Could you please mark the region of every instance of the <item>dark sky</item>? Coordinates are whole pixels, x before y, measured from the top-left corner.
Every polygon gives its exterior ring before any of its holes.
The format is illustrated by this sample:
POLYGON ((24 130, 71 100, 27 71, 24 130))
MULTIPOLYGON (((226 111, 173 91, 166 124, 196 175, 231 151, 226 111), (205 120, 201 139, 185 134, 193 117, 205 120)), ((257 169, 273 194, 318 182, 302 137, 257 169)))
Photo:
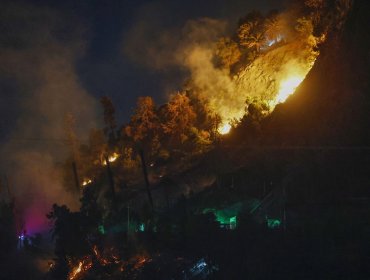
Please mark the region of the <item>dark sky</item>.
MULTIPOLYGON (((138 96, 152 95, 158 103, 165 102, 165 89, 178 87, 183 73, 178 69, 151 69, 148 62, 142 65, 131 59, 124 50, 131 41, 137 26, 147 26, 143 30, 151 34, 142 33, 139 40, 144 45, 150 45, 152 40, 166 30, 179 30, 188 20, 205 17, 227 20, 233 28, 237 20, 253 8, 264 11, 279 7, 281 0, 190 0, 186 1, 160 0, 155 1, 143 0, 90 0, 78 1, 74 0, 52 1, 37 0, 19 1, 6 1, 1 1, 0 24, 0 61, 4 69, 0 68, 0 135, 3 140, 14 128, 24 110, 25 91, 31 92, 37 83, 47 82, 52 84, 52 77, 45 78, 41 75, 34 77, 33 65, 42 64, 41 57, 51 49, 53 53, 58 53, 60 48, 65 60, 71 59, 73 68, 68 70, 72 73, 62 73, 66 78, 76 74, 76 79, 81 88, 96 99, 104 95, 111 97, 116 105, 119 122, 127 121, 138 96), (73 52, 73 58, 68 54, 73 52), (25 65, 24 60, 28 61, 25 65)), ((27 108, 33 105, 27 102, 27 108)))

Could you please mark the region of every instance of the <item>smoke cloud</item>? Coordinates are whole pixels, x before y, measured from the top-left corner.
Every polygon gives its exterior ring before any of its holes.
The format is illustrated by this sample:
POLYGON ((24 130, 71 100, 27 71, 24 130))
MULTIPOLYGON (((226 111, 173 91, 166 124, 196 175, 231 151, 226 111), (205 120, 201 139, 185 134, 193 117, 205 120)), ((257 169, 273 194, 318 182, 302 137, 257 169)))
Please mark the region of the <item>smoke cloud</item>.
MULTIPOLYGON (((86 32, 75 19, 67 18, 56 11, 24 4, 19 5, 9 2, 5 2, 0 11, 0 23, 2 35, 0 42, 0 74, 2 114, 8 118, 11 131, 1 149, 2 160, 1 165, 1 172, 9 177, 10 185, 10 191, 15 200, 18 230, 26 229, 31 234, 47 228, 47 221, 45 215, 49 212, 53 203, 65 204, 75 209, 78 205, 78 198, 66 193, 62 184, 62 173, 58 165, 65 157, 68 151, 65 144, 64 119, 67 113, 71 113, 77 120, 76 129, 77 134, 81 136, 86 134, 91 127, 96 125, 96 101, 81 87, 76 71, 76 61, 83 55, 85 42, 86 32)), ((5 195, 3 191, 0 195, 5 195)))
MULTIPOLYGON (((282 81, 294 75, 304 78, 312 66, 316 55, 310 47, 302 47, 301 42, 295 42, 293 31, 297 16, 293 10, 279 14, 278 23, 282 30, 281 38, 290 42, 277 48, 272 47, 271 50, 261 52, 259 58, 233 76, 230 75, 229 71, 215 66, 214 57, 217 40, 221 37, 230 34, 229 27, 226 21, 207 18, 186 21, 182 28, 178 27, 164 28, 156 21, 151 21, 149 16, 149 23, 144 20, 138 21, 124 41, 124 53, 137 63, 162 71, 170 71, 176 67, 184 70, 183 83, 190 78, 191 86, 199 94, 208 101, 210 109, 220 116, 224 124, 231 121, 241 119, 246 112, 246 99, 251 98, 256 98, 273 104, 282 81)), ((178 90, 183 85, 178 85, 178 90)))

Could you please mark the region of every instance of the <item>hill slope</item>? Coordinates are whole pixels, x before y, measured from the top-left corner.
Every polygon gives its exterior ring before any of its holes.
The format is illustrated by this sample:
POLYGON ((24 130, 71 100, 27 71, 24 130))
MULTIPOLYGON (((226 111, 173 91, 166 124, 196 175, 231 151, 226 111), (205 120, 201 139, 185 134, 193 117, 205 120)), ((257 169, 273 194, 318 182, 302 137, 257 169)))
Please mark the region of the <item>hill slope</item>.
POLYGON ((286 103, 279 105, 266 121, 264 129, 265 133, 264 142, 271 144, 302 145, 366 145, 370 143, 370 134, 369 130, 370 118, 370 87, 369 82, 370 74, 370 39, 368 21, 370 14, 365 0, 355 0, 343 30, 334 32, 322 48, 321 53, 314 66, 294 95, 289 98, 286 103))

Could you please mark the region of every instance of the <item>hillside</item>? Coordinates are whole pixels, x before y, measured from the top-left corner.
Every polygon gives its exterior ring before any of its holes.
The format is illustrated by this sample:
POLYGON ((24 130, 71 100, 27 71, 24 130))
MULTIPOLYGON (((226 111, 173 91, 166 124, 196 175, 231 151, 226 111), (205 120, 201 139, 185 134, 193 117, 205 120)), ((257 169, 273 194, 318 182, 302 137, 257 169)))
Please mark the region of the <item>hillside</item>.
POLYGON ((265 133, 264 142, 270 144, 293 145, 312 145, 345 146, 350 145, 365 146, 370 143, 369 127, 370 123, 369 115, 370 109, 370 87, 369 83, 370 73, 370 60, 369 56, 370 38, 368 25, 369 13, 367 6, 367 1, 357 0, 354 4, 344 28, 333 33, 322 48, 321 53, 313 67, 294 95, 289 98, 287 102, 278 106, 265 123, 265 133))

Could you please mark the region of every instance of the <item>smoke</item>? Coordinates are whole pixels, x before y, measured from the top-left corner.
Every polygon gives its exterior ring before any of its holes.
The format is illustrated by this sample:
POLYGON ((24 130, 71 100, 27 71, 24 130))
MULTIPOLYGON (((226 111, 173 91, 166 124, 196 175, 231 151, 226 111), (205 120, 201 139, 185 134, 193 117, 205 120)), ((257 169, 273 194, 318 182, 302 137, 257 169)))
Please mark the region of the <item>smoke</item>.
POLYGON ((6 1, 0 12, 0 23, 2 34, 0 41, 0 73, 2 114, 8 117, 11 131, 1 149, 2 160, 1 164, 2 172, 6 174, 10 181, 10 190, 15 199, 15 204, 17 215, 18 230, 25 229, 31 234, 47 227, 46 215, 51 209, 52 203, 65 204, 75 209, 78 205, 78 199, 69 194, 63 189, 61 168, 57 166, 65 157, 68 151, 65 145, 64 119, 67 113, 71 113, 77 120, 76 133, 81 136, 86 134, 89 129, 95 125, 97 104, 95 100, 86 92, 80 84, 76 71, 76 61, 83 55, 85 42, 82 38, 86 38, 86 32, 75 19, 69 18, 53 10, 24 4, 18 5, 6 1), (10 107, 3 104, 9 102, 10 107))
POLYGON ((312 66, 317 55, 313 51, 312 47, 302 47, 301 40, 294 37, 294 27, 298 16, 294 10, 288 10, 277 17, 277 25, 280 29, 279 40, 283 40, 288 43, 276 48, 270 45, 265 47, 259 58, 233 76, 230 75, 229 71, 215 66, 214 57, 217 40, 221 37, 230 34, 229 27, 226 21, 207 18, 186 21, 183 27, 163 28, 158 20, 154 21, 149 17, 148 22, 144 20, 138 21, 124 41, 124 53, 135 62, 160 71, 170 71, 177 68, 183 69, 186 74, 183 78, 183 83, 190 79, 191 83, 190 87, 208 102, 210 109, 221 117, 224 124, 241 119, 246 112, 246 99, 255 98, 274 104, 282 81, 293 75, 297 75, 303 79, 312 66))
MULTIPOLYGON (((184 77, 183 82, 190 76, 193 84, 199 93, 208 99, 210 107, 214 109, 223 107, 228 111, 239 101, 232 97, 235 86, 227 71, 215 67, 213 61, 215 45, 219 37, 223 36, 227 33, 228 27, 226 21, 207 18, 202 18, 194 20, 189 20, 180 28, 174 28, 162 30, 157 38, 148 42, 143 42, 143 33, 148 34, 152 34, 157 27, 140 22, 133 29, 124 46, 124 52, 135 62, 162 71, 177 68, 184 70, 187 75, 184 77)), ((227 115, 230 113, 217 110, 220 115, 227 115)))
POLYGON ((215 44, 218 38, 225 33, 226 26, 225 22, 209 19, 200 19, 200 20, 188 22, 184 29, 185 34, 187 35, 177 53, 177 62, 187 68, 190 72, 191 80, 193 85, 199 94, 208 100, 210 109, 219 114, 223 120, 227 120, 230 114, 234 114, 233 109, 240 101, 235 94, 235 85, 227 70, 218 68, 213 63, 215 44))

